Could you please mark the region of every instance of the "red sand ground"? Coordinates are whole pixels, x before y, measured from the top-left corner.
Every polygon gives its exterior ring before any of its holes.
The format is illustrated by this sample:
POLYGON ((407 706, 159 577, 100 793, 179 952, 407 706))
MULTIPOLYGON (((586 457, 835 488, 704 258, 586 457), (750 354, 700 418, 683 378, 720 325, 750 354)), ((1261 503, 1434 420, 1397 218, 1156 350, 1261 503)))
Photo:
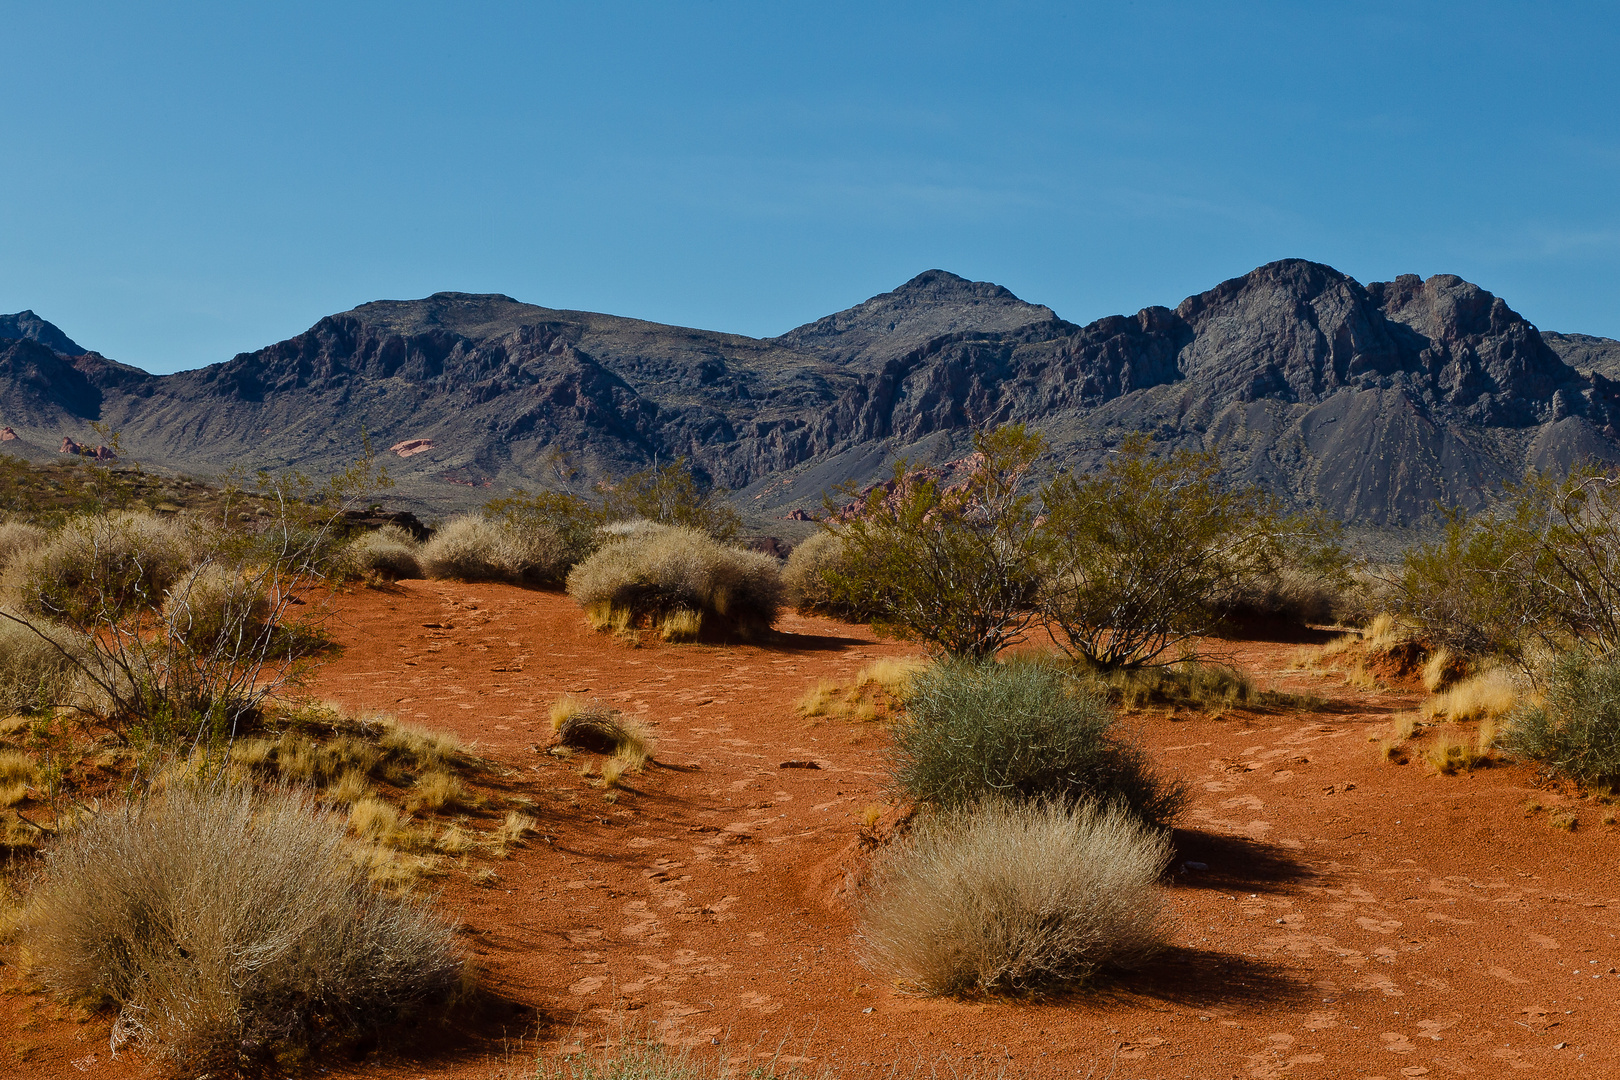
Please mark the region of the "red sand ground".
MULTIPOLYGON (((800 718, 793 703, 819 679, 847 677, 873 658, 916 651, 833 621, 788 616, 783 641, 769 646, 629 646, 589 631, 566 597, 499 586, 414 582, 342 598, 336 631, 347 650, 318 675, 318 695, 455 733, 509 772, 495 791, 533 798, 543 834, 502 863, 476 862, 439 880, 495 1000, 483 1016, 430 1050, 381 1052, 362 1062, 324 1063, 332 1076, 492 1078, 530 1072, 534 1052, 595 1043, 623 1024, 675 1041, 763 1060, 777 1053, 835 1076, 1351 1077, 1620 1075, 1614 1008, 1620 997, 1620 830, 1600 823, 1598 807, 1540 789, 1527 769, 1501 766, 1454 778, 1383 762, 1367 739, 1415 694, 1352 690, 1331 679, 1283 670, 1296 645, 1245 642, 1232 650, 1262 684, 1323 695, 1323 710, 1141 718, 1142 738, 1160 763, 1194 788, 1168 890, 1176 947, 1149 970, 1096 990, 1042 1003, 937 1001, 903 996, 857 961, 854 920, 839 892, 854 865, 861 810, 885 799, 883 726, 800 718), (537 751, 549 742, 548 706, 563 691, 598 697, 645 718, 659 736, 658 762, 610 804, 569 765, 537 751), (1524 808, 1530 798, 1576 810, 1579 828, 1561 832, 1524 808), (475 887, 470 870, 494 867, 494 887, 475 887), (789 760, 815 760, 820 769, 779 768, 789 760)), ((127 1053, 108 1061, 105 1020, 81 1018, 10 979, 0 1014, 0 1046, 27 1052, 16 1076, 147 1075, 151 1069, 127 1053)))

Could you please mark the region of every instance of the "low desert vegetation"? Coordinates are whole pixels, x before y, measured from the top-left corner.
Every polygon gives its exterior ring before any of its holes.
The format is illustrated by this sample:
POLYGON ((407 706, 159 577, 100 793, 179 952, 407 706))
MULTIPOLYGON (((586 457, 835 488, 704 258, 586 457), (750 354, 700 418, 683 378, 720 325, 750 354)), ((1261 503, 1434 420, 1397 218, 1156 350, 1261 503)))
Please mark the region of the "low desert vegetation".
POLYGON ((1149 666, 1167 655, 1188 656, 1198 639, 1216 630, 1224 617, 1286 578, 1294 592, 1348 588, 1350 563, 1337 542, 1337 532, 1323 521, 1288 516, 1256 487, 1234 487, 1223 480, 1218 457, 1184 450, 1154 458, 1148 438, 1132 437, 1096 474, 1062 473, 1043 492, 1048 529, 1063 541, 1053 546, 1039 604, 1059 648, 1100 668, 1149 666))
POLYGON ((830 502, 828 530, 840 546, 817 570, 820 588, 834 606, 868 605, 882 610, 880 622, 951 657, 976 659, 995 656, 1002 648, 1021 639, 1037 616, 1034 606, 1046 533, 1035 496, 1021 490, 1046 447, 1041 437, 1016 424, 976 434, 974 463, 966 478, 952 487, 914 471, 906 461, 897 462, 891 485, 874 487, 854 514, 842 517, 830 502))
POLYGON ((497 581, 540 586, 561 584, 574 564, 577 551, 560 533, 537 525, 525 527, 512 520, 495 520, 469 513, 450 519, 422 546, 417 563, 426 577, 470 582, 497 581))
POLYGON ((626 633, 649 628, 669 641, 692 641, 704 635, 754 637, 767 633, 775 622, 782 602, 782 586, 777 559, 726 545, 695 527, 650 524, 634 528, 612 539, 568 575, 567 589, 596 629, 626 633))
POLYGON ((1079 680, 1052 664, 963 661, 935 666, 916 676, 906 700, 906 708, 893 727, 891 770, 898 788, 913 801, 953 811, 993 799, 1052 800, 1074 804, 1086 801, 1117 808, 1152 828, 1165 828, 1185 805, 1187 794, 1184 784, 1157 775, 1140 747, 1120 733, 1114 711, 1079 680))
POLYGON ((594 765, 603 788, 610 789, 617 787, 625 775, 640 772, 652 758, 657 745, 650 731, 643 723, 601 702, 565 695, 554 703, 550 714, 559 749, 566 753, 581 751, 604 756, 605 760, 585 766, 588 776, 594 765))
POLYGON ((1103 971, 1135 968, 1163 948, 1165 938, 1158 879, 1172 855, 1167 833, 1147 827, 1122 807, 1100 809, 1095 802, 991 801, 975 807, 951 810, 924 818, 910 836, 882 854, 862 909, 860 938, 868 963, 895 976, 904 988, 919 994, 954 995, 1037 992, 1059 986, 1079 986, 1103 971))
POLYGON ((1582 650, 1561 655, 1546 681, 1544 702, 1524 704, 1509 717, 1502 739, 1503 746, 1512 753, 1545 766, 1552 773, 1594 790, 1613 791, 1620 787, 1620 655, 1595 656, 1582 650))
POLYGON ((346 851, 343 825, 291 790, 265 793, 246 787, 176 785, 159 794, 96 814, 56 840, 28 892, 22 932, 34 975, 62 995, 105 1003, 116 1012, 112 1045, 135 1041, 188 1075, 284 1066, 313 1050, 324 1049, 448 1004, 462 982, 463 965, 449 921, 415 898, 378 893, 346 851))
POLYGON ((831 680, 821 680, 797 702, 797 710, 807 718, 823 717, 863 722, 892 717, 910 693, 916 676, 930 665, 920 658, 884 658, 863 667, 847 683, 831 680))
POLYGON ((791 574, 801 603, 830 612, 877 610, 874 621, 954 658, 985 658, 1020 640, 1038 620, 1060 650, 1096 668, 1112 669, 1162 665, 1167 657, 1194 658, 1200 641, 1245 612, 1303 619, 1322 614, 1324 600, 1351 589, 1350 561, 1328 522, 1286 515, 1258 489, 1227 484, 1215 455, 1180 451, 1156 458, 1147 437, 1131 437, 1093 474, 1062 470, 1042 488, 1030 490, 1047 446, 1038 434, 1010 425, 977 434, 967 475, 948 485, 898 462, 892 482, 872 488, 858 507, 839 509, 829 501, 826 529, 836 542, 809 551, 791 574))
POLYGON ((866 591, 858 585, 864 576, 855 573, 853 549, 844 539, 827 531, 818 531, 794 547, 787 558, 782 574, 787 602, 800 613, 830 617, 853 623, 866 623, 885 620, 889 611, 880 593, 866 591))
POLYGON ((598 489, 603 498, 602 517, 608 522, 644 520, 667 526, 700 531, 721 543, 729 543, 741 533, 742 519, 726 502, 727 490, 716 486, 691 466, 684 457, 663 466, 655 466, 630 475, 614 483, 601 485, 598 489))
POLYGON ((362 577, 371 576, 387 581, 424 577, 420 560, 422 546, 410 532, 396 525, 389 524, 362 533, 351 540, 343 553, 344 568, 352 575, 362 577))
POLYGON ((1512 712, 1518 704, 1519 689, 1513 676, 1503 668, 1493 668, 1469 677, 1434 695, 1423 702, 1421 709, 1424 719, 1440 717, 1453 721, 1484 720, 1496 720, 1512 712))
POLYGON ((1620 479, 1594 466, 1574 470, 1561 479, 1551 474, 1534 474, 1512 489, 1505 504, 1470 518, 1454 514, 1441 540, 1408 550, 1394 585, 1398 613, 1412 622, 1426 639, 1461 656, 1506 661, 1534 674, 1544 657, 1577 648, 1604 655, 1620 644, 1620 479))

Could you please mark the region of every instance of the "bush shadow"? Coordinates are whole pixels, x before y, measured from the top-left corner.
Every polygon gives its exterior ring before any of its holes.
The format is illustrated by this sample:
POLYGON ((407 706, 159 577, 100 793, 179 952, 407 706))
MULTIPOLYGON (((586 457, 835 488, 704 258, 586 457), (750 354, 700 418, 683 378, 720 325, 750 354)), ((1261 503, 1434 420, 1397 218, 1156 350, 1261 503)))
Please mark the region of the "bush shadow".
POLYGON ((1319 875, 1315 869, 1301 862, 1285 848, 1245 838, 1192 829, 1174 829, 1172 839, 1175 855, 1165 874, 1175 886, 1233 892, 1251 890, 1257 886, 1300 882, 1314 879, 1319 875))
POLYGON ((1308 998, 1313 991, 1311 985, 1292 976, 1277 965, 1249 957, 1173 945, 1138 970, 1120 974, 1096 988, 1090 996, 1104 1003, 1129 1004, 1149 999, 1192 1007, 1218 1008, 1261 1005, 1272 1007, 1308 998))

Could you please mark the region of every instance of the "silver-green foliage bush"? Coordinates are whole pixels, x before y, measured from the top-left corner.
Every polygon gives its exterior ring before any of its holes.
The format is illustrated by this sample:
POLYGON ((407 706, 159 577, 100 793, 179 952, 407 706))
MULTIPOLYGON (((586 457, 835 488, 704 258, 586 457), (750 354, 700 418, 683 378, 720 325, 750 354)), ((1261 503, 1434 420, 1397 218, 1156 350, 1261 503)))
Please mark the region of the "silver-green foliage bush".
POLYGON ((1115 804, 1153 828, 1167 826, 1187 801, 1184 784, 1157 776, 1142 749, 1119 733, 1114 712, 1079 680, 1046 663, 955 662, 936 665, 915 677, 903 713, 893 729, 891 769, 897 783, 914 801, 958 809, 989 799, 1028 799, 1115 804))
POLYGON ((108 999, 120 1009, 113 1041, 140 1040, 196 1074, 262 1064, 278 1056, 395 1022, 417 1007, 445 999, 458 983, 462 966, 448 921, 414 899, 379 894, 345 852, 342 826, 323 816, 308 797, 286 793, 256 794, 250 787, 210 789, 180 786, 142 803, 107 810, 62 837, 50 851, 29 896, 23 934, 40 979, 62 994, 108 999))
POLYGON ((1554 773, 1588 786, 1613 789, 1620 786, 1620 655, 1596 656, 1577 651, 1560 657, 1549 678, 1543 703, 1521 707, 1511 718, 1502 744, 1512 752, 1547 765, 1554 773))
POLYGON ((607 625, 614 613, 631 623, 644 619, 658 621, 676 613, 694 613, 712 628, 745 635, 765 631, 776 621, 782 601, 783 588, 777 560, 769 556, 724 545, 697 528, 640 523, 624 529, 568 575, 567 591, 598 625, 607 625))
POLYGON ((1167 834, 1146 827, 1121 809, 1099 809, 1094 803, 992 802, 924 818, 912 835, 881 856, 861 917, 861 937, 868 963, 897 977, 908 989, 925 994, 1020 992, 1081 983, 1103 969, 1130 969, 1163 948, 1162 899, 1156 883, 1171 855, 1167 834))

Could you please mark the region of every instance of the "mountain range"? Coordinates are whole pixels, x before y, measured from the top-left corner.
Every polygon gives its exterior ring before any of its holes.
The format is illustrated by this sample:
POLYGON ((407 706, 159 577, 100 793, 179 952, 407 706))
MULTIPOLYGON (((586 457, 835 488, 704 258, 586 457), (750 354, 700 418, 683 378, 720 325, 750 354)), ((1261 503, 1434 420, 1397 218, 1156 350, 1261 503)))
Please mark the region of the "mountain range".
POLYGON ((762 524, 795 509, 816 509, 828 487, 878 478, 897 455, 927 463, 962 456, 976 427, 1019 420, 1040 429, 1052 444, 1054 464, 1089 469, 1130 433, 1147 430, 1165 445, 1217 449, 1231 474, 1360 527, 1416 526, 1433 521, 1439 504, 1478 508, 1528 468, 1564 469, 1585 460, 1620 461, 1620 341, 1540 331, 1492 294, 1451 274, 1362 284, 1324 264, 1284 259, 1180 302, 1077 326, 999 286, 931 269, 889 292, 776 337, 756 338, 521 303, 507 296, 439 293, 421 300, 372 302, 322 319, 301 335, 205 368, 158 376, 86 351, 32 311, 0 317, 0 422, 15 434, 0 450, 35 457, 55 454, 64 437, 96 443, 92 422, 118 432, 124 454, 152 467, 208 475, 230 466, 328 472, 354 461, 365 437, 382 451, 397 484, 392 500, 437 512, 475 504, 512 487, 580 486, 680 456, 736 493, 743 512, 762 524))

